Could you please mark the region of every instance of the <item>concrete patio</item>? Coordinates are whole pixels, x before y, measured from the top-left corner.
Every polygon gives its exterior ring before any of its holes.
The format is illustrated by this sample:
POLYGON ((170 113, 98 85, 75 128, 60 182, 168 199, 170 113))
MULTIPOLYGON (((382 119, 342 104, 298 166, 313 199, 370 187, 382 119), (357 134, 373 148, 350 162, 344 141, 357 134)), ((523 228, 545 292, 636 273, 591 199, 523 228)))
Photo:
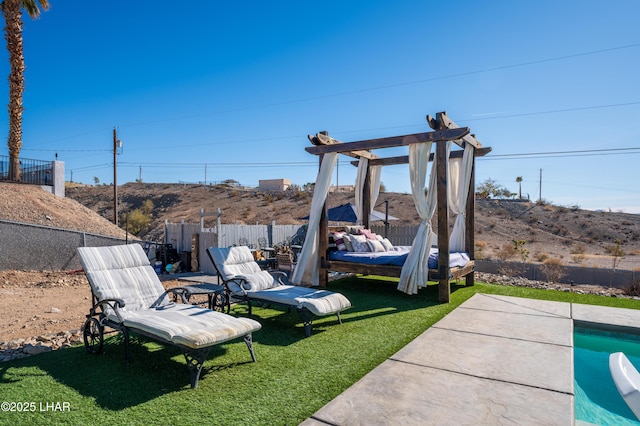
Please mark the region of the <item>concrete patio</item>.
POLYGON ((301 425, 424 425, 431 424, 444 425, 514 424, 525 425, 574 425, 574 410, 573 324, 637 329, 640 322, 640 311, 484 294, 476 294, 306 420, 301 425))

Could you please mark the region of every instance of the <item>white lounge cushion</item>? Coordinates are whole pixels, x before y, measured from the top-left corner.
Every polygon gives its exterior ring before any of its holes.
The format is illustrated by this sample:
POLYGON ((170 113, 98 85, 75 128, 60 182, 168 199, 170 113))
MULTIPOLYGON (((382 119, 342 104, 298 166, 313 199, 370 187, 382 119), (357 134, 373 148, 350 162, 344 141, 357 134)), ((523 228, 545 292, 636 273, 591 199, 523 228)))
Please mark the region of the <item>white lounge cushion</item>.
POLYGON ((248 291, 256 291, 268 289, 277 286, 281 284, 267 271, 262 270, 255 273, 249 274, 244 274, 236 275, 235 278, 242 279, 242 288, 248 291))
POLYGON ((123 322, 126 327, 137 329, 175 344, 197 349, 228 341, 260 329, 261 325, 254 320, 247 318, 238 318, 219 312, 192 305, 172 303, 160 308, 143 310, 126 314, 123 322))
POLYGON ((244 296, 252 300, 272 302, 299 308, 306 308, 315 315, 320 316, 335 314, 351 307, 351 302, 342 294, 325 290, 318 290, 300 286, 282 285, 267 271, 262 271, 253 259, 248 248, 243 246, 224 248, 209 248, 208 252, 221 274, 223 280, 228 281, 228 287, 231 292, 239 296, 244 296), (247 282, 242 284, 242 289, 234 282, 229 280, 241 278, 247 282), (245 262, 256 266, 242 266, 239 262, 245 262), (251 272, 237 272, 239 271, 253 271, 251 272))
POLYGON ((117 298, 123 300, 127 303, 122 311, 131 312, 146 309, 154 305, 163 305, 170 302, 162 285, 142 248, 139 244, 104 247, 82 247, 78 248, 82 265, 95 295, 100 300, 117 298))
MULTIPOLYGON (((99 300, 116 298, 124 300, 125 306, 119 310, 123 325, 146 333, 172 343, 195 349, 209 346, 246 335, 261 328, 259 322, 246 318, 237 318, 230 315, 196 306, 171 303, 160 281, 139 244, 128 245, 105 247, 86 247, 78 248, 81 262, 94 293, 99 300)), ((120 322, 120 318, 108 307, 104 312, 111 321, 120 322)))
POLYGON ((231 279, 239 275, 245 275, 257 273, 261 271, 260 267, 256 262, 248 247, 244 246, 236 246, 238 247, 218 248, 219 249, 209 251, 216 265, 221 269, 220 272, 226 280, 231 279))
POLYGON ((287 285, 283 285, 266 290, 247 292, 247 298, 285 304, 299 308, 305 308, 312 312, 314 315, 321 316, 336 314, 351 307, 351 303, 343 294, 324 290, 316 290, 306 287, 287 285))

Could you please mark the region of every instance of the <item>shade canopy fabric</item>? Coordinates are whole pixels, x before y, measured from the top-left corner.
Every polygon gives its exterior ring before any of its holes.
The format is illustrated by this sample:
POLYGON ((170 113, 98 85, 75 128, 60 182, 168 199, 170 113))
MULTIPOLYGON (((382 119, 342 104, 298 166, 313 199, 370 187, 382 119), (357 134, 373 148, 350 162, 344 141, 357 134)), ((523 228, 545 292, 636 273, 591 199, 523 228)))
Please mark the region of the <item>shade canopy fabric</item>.
MULTIPOLYGON (((356 223, 358 222, 356 211, 356 205, 349 203, 327 209, 327 217, 329 221, 339 222, 356 223)), ((370 215, 370 222, 377 221, 385 221, 385 213, 373 210, 370 215)), ((389 215, 387 220, 400 220, 396 217, 389 215)), ((302 219, 309 219, 308 215, 302 219)))

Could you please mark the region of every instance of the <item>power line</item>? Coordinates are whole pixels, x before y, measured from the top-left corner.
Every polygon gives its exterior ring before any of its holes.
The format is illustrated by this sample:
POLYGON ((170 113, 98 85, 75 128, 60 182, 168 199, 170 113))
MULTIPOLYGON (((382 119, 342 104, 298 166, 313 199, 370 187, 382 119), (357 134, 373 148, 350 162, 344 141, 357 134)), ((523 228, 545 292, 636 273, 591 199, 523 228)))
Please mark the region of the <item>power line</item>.
POLYGON ((636 105, 640 104, 640 101, 635 101, 631 102, 623 103, 600 105, 596 106, 579 107, 563 109, 532 112, 516 114, 502 115, 497 115, 489 117, 475 118, 467 119, 463 120, 459 120, 460 122, 477 121, 496 119, 509 118, 538 115, 559 113, 579 111, 588 110, 608 108, 626 106, 636 105))
MULTIPOLYGON (((162 167, 171 168, 194 167, 244 167, 248 168, 259 167, 305 167, 312 166, 317 167, 317 161, 292 162, 284 162, 252 162, 248 163, 242 162, 199 162, 195 163, 189 162, 148 162, 144 163, 132 162, 119 162, 119 166, 134 167, 162 167)), ((584 150, 553 151, 543 152, 519 153, 491 155, 478 158, 478 160, 494 160, 523 159, 557 157, 573 157, 603 155, 640 154, 640 147, 629 147, 625 148, 616 148, 584 150)))
POLYGON ((640 151, 640 147, 629 147, 627 148, 612 148, 602 149, 580 150, 558 151, 539 152, 529 153, 500 154, 495 155, 491 155, 492 158, 503 157, 507 157, 511 158, 518 157, 522 157, 537 156, 578 154, 599 153, 612 153, 617 152, 624 153, 630 151, 640 151))
MULTIPOLYGON (((488 117, 461 119, 456 121, 463 123, 473 121, 478 121, 531 116, 578 111, 600 109, 636 105, 640 105, 640 101, 633 101, 631 102, 588 106, 553 110, 537 111, 506 115, 499 115, 488 117)), ((269 138, 254 138, 215 142, 209 142, 197 144, 180 144, 182 148, 190 147, 223 145, 261 141, 272 141, 290 139, 304 138, 307 136, 298 135, 294 136, 276 136, 269 138)), ((387 130, 401 128, 424 128, 425 124, 409 125, 392 126, 353 130, 338 130, 333 133, 336 135, 351 133, 369 132, 379 130, 387 130)), ((64 152, 111 152, 111 149, 97 149, 93 150, 85 149, 45 149, 23 148, 22 151, 64 152)), ((492 155, 492 158, 508 155, 535 155, 533 154, 506 154, 502 155, 492 155)), ((134 148, 129 151, 135 151, 146 150, 149 148, 144 148, 136 149, 134 148)), ((166 148, 174 148, 176 145, 171 145, 166 148)), ((155 147, 161 149, 164 147, 155 147)))
POLYGON ((217 114, 238 112, 243 111, 260 108, 267 108, 328 98, 344 96, 388 89, 393 88, 418 84, 484 73, 494 71, 520 67, 593 55, 619 50, 639 47, 640 43, 633 44, 609 48, 554 57, 518 63, 492 67, 476 70, 451 74, 404 82, 390 84, 323 95, 318 95, 309 97, 287 100, 265 104, 241 107, 232 109, 175 118, 163 119, 145 123, 126 125, 132 126, 192 118, 217 114))
MULTIPOLYGON (((123 125, 120 127, 130 127, 146 125, 164 122, 175 121, 220 114, 237 112, 260 108, 265 108, 303 102, 362 93, 418 84, 484 73, 494 71, 528 66, 538 64, 563 60, 605 53, 620 50, 639 47, 640 43, 632 44, 596 50, 565 55, 492 67, 464 72, 431 77, 423 79, 402 82, 328 94, 295 99, 286 100, 265 104, 244 106, 232 109, 215 111, 178 117, 153 120, 145 122, 132 123, 123 125)), ((464 121, 473 121, 478 120, 541 114, 547 114, 557 112, 563 112, 588 109, 636 104, 640 102, 634 102, 626 104, 618 104, 605 106, 581 108, 520 114, 498 117, 490 117, 470 119, 464 121)), ((96 132, 96 130, 79 135, 72 136, 77 137, 96 132)), ((58 138, 46 143, 57 141, 64 138, 58 138)))

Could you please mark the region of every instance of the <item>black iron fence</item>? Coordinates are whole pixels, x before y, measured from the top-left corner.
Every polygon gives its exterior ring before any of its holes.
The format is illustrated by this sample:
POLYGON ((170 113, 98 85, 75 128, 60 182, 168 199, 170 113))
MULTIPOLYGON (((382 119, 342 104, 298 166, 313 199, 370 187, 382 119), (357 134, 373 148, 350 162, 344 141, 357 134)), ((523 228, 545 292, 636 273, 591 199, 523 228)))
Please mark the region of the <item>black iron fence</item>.
POLYGON ((11 179, 9 172, 9 156, 0 156, 0 181, 11 182, 15 182, 38 185, 44 185, 53 186, 53 165, 51 161, 38 160, 21 158, 19 159, 20 169, 20 180, 11 179))

